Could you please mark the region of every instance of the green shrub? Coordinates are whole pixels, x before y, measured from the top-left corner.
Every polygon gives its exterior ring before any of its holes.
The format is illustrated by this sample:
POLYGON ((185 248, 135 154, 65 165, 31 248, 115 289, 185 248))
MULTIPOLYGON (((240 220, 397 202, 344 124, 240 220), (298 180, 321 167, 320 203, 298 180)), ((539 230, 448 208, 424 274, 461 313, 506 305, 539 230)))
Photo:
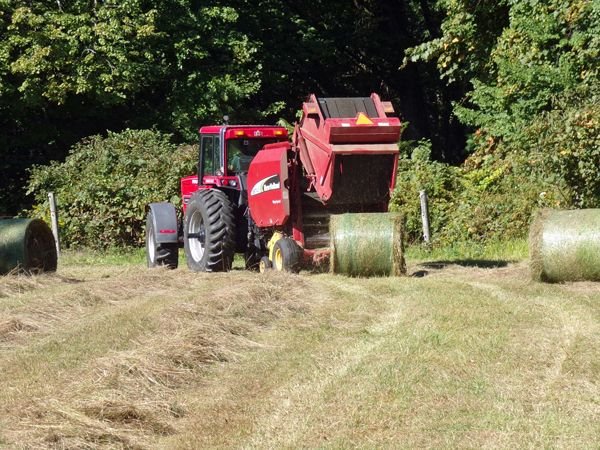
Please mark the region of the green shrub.
POLYGON ((47 166, 37 166, 32 169, 27 192, 35 196, 34 216, 47 216, 47 192, 55 192, 58 204, 62 242, 69 247, 105 248, 115 246, 133 246, 141 244, 144 239, 145 211, 147 203, 167 200, 179 204, 179 180, 182 175, 194 173, 198 150, 191 146, 177 147, 170 142, 170 136, 151 130, 126 130, 120 133, 109 132, 106 137, 92 136, 75 145, 64 162, 53 162, 47 166))
POLYGON ((419 191, 424 190, 428 193, 432 243, 437 246, 445 246, 463 243, 484 243, 508 239, 521 239, 526 236, 532 212, 535 208, 561 206, 560 194, 556 188, 544 179, 544 175, 532 166, 533 161, 522 158, 515 154, 507 154, 500 157, 497 149, 481 150, 472 155, 460 168, 429 160, 430 143, 422 140, 413 151, 411 159, 400 158, 396 187, 390 202, 390 209, 404 212, 407 218, 408 243, 420 242, 422 238, 422 227, 420 211, 419 191))
MULTIPOLYGON (((453 220, 452 212, 455 208, 460 185, 459 169, 448 165, 430 160, 431 150, 431 143, 425 139, 418 142, 412 152, 411 158, 401 157, 399 161, 396 182, 396 187, 390 202, 390 209, 394 211, 402 211, 406 218, 406 227, 408 242, 413 243, 420 241, 422 237, 422 228, 419 191, 425 190, 429 198, 430 220, 431 232, 433 236, 439 236, 448 223, 453 220)), ((408 145, 404 145, 405 150, 408 145)))
POLYGON ((576 101, 558 102, 555 108, 535 120, 525 131, 530 148, 537 149, 532 151, 543 165, 545 170, 554 183, 562 187, 563 199, 567 206, 575 206, 579 208, 600 208, 600 94, 576 101))
POLYGON ((392 199, 392 206, 407 212, 409 234, 412 239, 421 235, 417 199, 419 189, 426 189, 429 193, 433 239, 436 243, 487 242, 498 239, 521 238, 526 234, 533 209, 540 207, 565 208, 600 208, 600 73, 598 61, 600 50, 600 2, 587 0, 507 1, 490 2, 440 1, 438 5, 446 14, 441 26, 441 36, 406 50, 407 60, 435 61, 443 78, 453 81, 473 86, 469 93, 454 105, 454 113, 460 122, 475 130, 468 138, 467 151, 470 155, 458 172, 452 172, 453 188, 446 190, 439 188, 447 185, 449 170, 431 162, 420 162, 418 157, 400 162, 398 189, 392 199), (428 175, 424 183, 420 174, 428 175))

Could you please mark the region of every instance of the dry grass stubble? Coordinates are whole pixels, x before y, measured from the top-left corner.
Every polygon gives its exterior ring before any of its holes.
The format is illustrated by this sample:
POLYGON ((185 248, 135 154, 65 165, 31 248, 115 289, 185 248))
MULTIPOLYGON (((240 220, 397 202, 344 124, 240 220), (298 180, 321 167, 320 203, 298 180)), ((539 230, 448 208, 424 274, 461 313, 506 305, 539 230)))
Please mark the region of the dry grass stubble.
POLYGON ((192 274, 184 270, 171 271, 105 268, 98 273, 75 268, 67 275, 81 281, 32 280, 44 286, 5 297, 0 309, 9 336, 0 350, 0 445, 31 448, 391 448, 402 447, 477 448, 542 447, 561 448, 596 448, 600 443, 600 291, 594 283, 540 284, 531 281, 524 263, 489 269, 444 265, 422 278, 349 278, 341 276, 289 276, 273 273, 265 277, 237 270, 228 274, 192 274), (22 323, 35 326, 34 330, 20 329, 22 323))
MULTIPOLYGON (((178 397, 178 388, 201 385, 208 366, 214 363, 234 361, 244 352, 260 346, 251 337, 258 330, 266 328, 283 316, 307 313, 306 304, 302 299, 305 283, 301 278, 274 273, 263 276, 241 272, 226 274, 194 274, 184 271, 136 271, 126 271, 114 279, 97 278, 92 274, 81 274, 78 284, 49 277, 29 280, 33 288, 8 297, 8 305, 2 311, 0 333, 8 339, 8 345, 0 348, 0 380, 5 387, 3 412, 0 416, 0 443, 33 448, 57 447, 61 448, 148 447, 157 436, 175 433, 178 419, 186 415, 186 399, 178 397), (61 350, 44 364, 42 354, 49 342, 60 347, 80 344, 85 347, 75 364, 67 358, 60 362, 61 350), (120 334, 108 349, 102 342, 96 349, 85 337, 94 327, 120 334), (43 389, 26 392, 29 387, 43 379, 43 389), (30 332, 27 338, 17 339, 16 335, 30 332), (150 292, 150 306, 144 306, 150 292), (20 359, 19 369, 12 363, 20 359), (24 356, 31 364, 22 364, 24 356), (129 334, 122 328, 131 327, 129 334)), ((16 280, 0 279, 0 286, 11 289, 16 280)))
POLYGON ((257 352, 238 366, 221 368, 207 389, 189 394, 195 398, 182 433, 164 438, 159 448, 506 448, 516 447, 595 448, 600 444, 600 356, 599 325, 600 297, 597 290, 569 296, 572 285, 550 286, 532 282, 523 263, 495 269, 476 269, 450 265, 420 279, 352 279, 323 275, 316 280, 327 298, 313 307, 308 317, 287 319, 288 325, 272 330, 265 339, 280 342, 281 346, 257 352))

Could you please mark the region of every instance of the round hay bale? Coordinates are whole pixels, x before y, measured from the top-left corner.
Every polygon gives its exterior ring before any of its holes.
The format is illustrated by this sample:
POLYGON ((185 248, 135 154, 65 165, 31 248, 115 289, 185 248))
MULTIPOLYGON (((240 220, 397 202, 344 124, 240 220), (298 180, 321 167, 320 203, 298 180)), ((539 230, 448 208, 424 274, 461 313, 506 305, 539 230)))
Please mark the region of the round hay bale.
POLYGON ((600 209, 566 210, 546 210, 537 211, 532 222, 529 235, 530 265, 532 278, 537 281, 555 282, 568 281, 600 281, 600 209))
POLYGON ((50 229, 44 221, 37 219, 0 219, 0 274, 5 274, 15 270, 28 272, 55 271, 57 267, 57 256, 54 238, 50 229))
POLYGON ((406 273, 403 242, 404 218, 401 213, 350 213, 330 216, 330 246, 331 250, 330 265, 332 272, 346 274, 352 276, 398 276, 406 273))

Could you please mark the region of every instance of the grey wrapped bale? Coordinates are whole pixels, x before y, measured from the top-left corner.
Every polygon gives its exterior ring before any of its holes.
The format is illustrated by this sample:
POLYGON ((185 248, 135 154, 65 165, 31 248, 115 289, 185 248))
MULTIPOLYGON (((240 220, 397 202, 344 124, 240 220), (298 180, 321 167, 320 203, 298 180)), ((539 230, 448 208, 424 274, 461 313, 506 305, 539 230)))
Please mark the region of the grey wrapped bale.
POLYGON ((331 252, 330 263, 332 272, 346 274, 352 276, 398 276, 406 273, 406 267, 404 259, 404 247, 403 243, 404 219, 403 215, 399 213, 350 213, 330 216, 330 244, 331 252))
POLYGON ((44 221, 37 219, 0 219, 0 275, 15 271, 35 272, 46 271, 55 271, 57 267, 57 253, 54 238, 50 229, 44 221))
POLYGON ((536 213, 531 225, 529 234, 530 264, 532 278, 537 281, 553 282, 572 281, 600 281, 600 209, 584 209, 580 210, 541 210, 536 213))

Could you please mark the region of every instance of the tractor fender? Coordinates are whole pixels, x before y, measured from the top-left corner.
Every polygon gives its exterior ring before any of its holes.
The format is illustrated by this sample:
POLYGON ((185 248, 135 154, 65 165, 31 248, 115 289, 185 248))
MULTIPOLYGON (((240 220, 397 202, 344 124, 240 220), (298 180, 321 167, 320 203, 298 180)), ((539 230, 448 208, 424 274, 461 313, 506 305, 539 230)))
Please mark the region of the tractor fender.
POLYGON ((150 203, 148 206, 148 210, 152 212, 152 217, 155 242, 158 243, 178 243, 178 220, 176 208, 172 203, 166 202, 161 202, 159 203, 150 203))

